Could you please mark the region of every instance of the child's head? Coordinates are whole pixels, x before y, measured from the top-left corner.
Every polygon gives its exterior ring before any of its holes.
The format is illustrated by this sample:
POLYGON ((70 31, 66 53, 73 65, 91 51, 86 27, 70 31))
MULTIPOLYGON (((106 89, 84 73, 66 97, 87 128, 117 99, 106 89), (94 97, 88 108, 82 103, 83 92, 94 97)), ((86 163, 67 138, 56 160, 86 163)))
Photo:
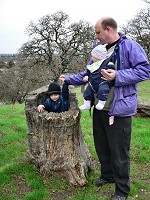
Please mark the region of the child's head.
POLYGON ((54 82, 50 84, 48 88, 48 93, 50 97, 53 101, 57 101, 59 99, 61 92, 61 90, 60 85, 55 82, 54 82))
POLYGON ((91 51, 91 54, 93 62, 95 62, 99 60, 105 59, 107 56, 107 51, 105 45, 101 45, 101 44, 97 46, 91 51))

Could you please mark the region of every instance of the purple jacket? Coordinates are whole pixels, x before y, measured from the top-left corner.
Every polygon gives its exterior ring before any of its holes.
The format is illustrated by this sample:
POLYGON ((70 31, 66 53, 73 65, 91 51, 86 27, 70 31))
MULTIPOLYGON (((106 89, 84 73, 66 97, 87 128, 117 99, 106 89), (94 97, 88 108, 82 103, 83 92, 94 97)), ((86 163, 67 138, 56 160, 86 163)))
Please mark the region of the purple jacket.
MULTIPOLYGON (((139 82, 146 80, 150 78, 150 65, 148 59, 144 50, 138 43, 130 39, 127 39, 126 36, 121 33, 119 33, 120 35, 119 46, 120 66, 120 70, 116 70, 115 86, 114 91, 114 99, 111 105, 109 113, 110 116, 115 116, 122 117, 131 116, 137 113, 137 86, 139 82)), ((84 84, 83 77, 86 73, 86 69, 84 72, 81 72, 75 75, 67 76, 66 75, 66 80, 68 84, 73 85, 80 85, 84 84)))

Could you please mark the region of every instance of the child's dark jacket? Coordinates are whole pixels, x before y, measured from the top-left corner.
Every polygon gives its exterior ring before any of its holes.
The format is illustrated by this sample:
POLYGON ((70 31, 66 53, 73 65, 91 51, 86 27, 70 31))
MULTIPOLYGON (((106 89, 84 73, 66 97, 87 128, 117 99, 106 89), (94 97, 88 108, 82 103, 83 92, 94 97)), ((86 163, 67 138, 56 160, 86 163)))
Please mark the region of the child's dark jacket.
POLYGON ((61 112, 68 111, 69 104, 68 100, 69 102, 69 93, 68 84, 65 82, 62 87, 62 91, 60 96, 58 100, 56 101, 54 101, 49 97, 42 102, 42 105, 44 105, 46 111, 51 112, 59 113, 61 112))

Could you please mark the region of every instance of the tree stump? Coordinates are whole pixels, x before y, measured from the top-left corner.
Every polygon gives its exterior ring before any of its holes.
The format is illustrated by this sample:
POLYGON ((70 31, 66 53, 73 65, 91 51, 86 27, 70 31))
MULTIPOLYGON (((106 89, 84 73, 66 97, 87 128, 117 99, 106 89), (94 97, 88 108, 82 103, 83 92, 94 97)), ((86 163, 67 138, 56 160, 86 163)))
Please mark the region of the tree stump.
POLYGON ((40 173, 49 175, 56 174, 60 176, 66 177, 73 185, 83 186, 87 184, 87 172, 92 169, 93 163, 88 147, 84 140, 81 130, 80 123, 80 111, 78 108, 78 103, 75 94, 71 93, 69 98, 70 106, 69 111, 61 113, 56 113, 44 111, 45 112, 39 113, 37 110, 37 103, 45 99, 48 86, 43 87, 30 93, 27 97, 25 101, 25 109, 27 125, 28 144, 29 146, 28 157, 30 161, 40 169, 40 173))

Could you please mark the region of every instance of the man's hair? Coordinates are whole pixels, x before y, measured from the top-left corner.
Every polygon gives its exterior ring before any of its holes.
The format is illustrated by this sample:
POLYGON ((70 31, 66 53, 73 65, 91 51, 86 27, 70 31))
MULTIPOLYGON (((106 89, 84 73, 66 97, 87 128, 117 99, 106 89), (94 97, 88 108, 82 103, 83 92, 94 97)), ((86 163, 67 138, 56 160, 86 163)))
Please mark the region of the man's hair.
POLYGON ((106 29, 107 26, 109 26, 114 29, 117 29, 117 23, 113 18, 109 17, 105 18, 104 17, 102 21, 101 24, 104 30, 105 29, 106 29))

